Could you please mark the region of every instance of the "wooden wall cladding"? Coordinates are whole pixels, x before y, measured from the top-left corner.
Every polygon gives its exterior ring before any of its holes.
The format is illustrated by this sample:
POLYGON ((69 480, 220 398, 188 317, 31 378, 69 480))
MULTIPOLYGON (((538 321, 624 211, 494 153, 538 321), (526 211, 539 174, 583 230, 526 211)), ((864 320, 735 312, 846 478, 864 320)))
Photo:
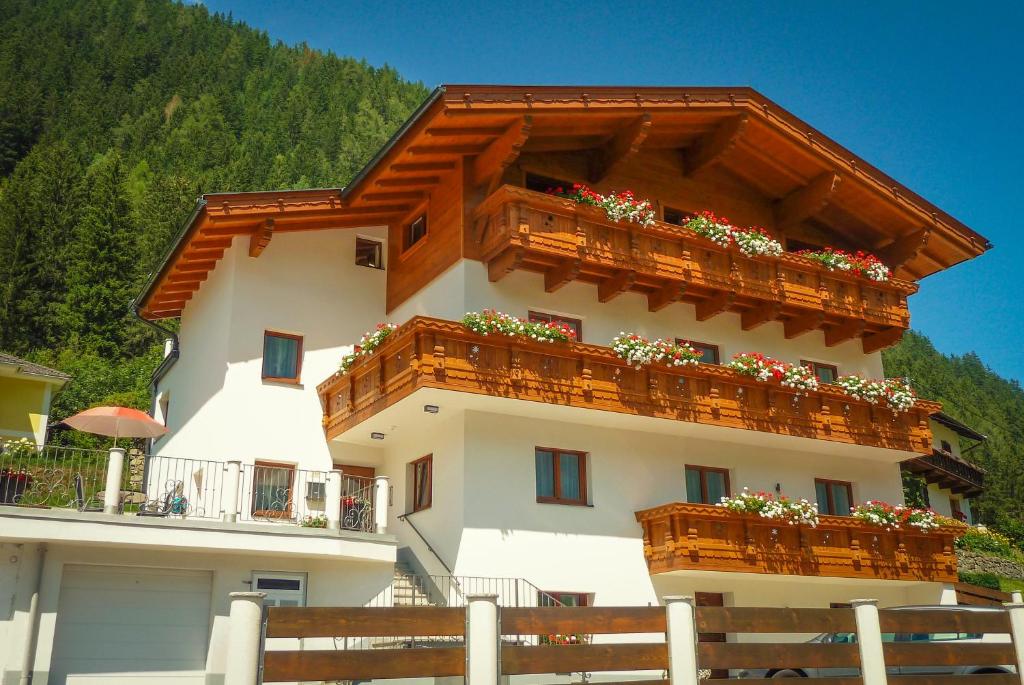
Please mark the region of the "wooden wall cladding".
POLYGON ((803 396, 775 384, 761 383, 722 366, 701 364, 687 367, 654 366, 638 370, 628 365, 607 347, 578 343, 549 344, 522 339, 474 334, 460 323, 417 316, 396 330, 374 354, 359 360, 346 374, 336 373, 318 386, 327 438, 335 438, 420 388, 426 387, 727 427, 908 451, 923 454, 931 452, 932 437, 928 417, 942 408, 938 403, 921 400, 908 412, 898 413, 847 397, 837 387, 827 386, 803 396))

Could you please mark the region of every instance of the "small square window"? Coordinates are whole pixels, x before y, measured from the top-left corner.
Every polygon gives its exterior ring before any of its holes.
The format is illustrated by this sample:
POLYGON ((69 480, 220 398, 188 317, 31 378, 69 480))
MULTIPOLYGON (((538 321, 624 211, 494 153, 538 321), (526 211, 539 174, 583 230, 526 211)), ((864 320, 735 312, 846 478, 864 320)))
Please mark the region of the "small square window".
POLYGON ((730 496, 729 474, 727 469, 686 465, 685 470, 686 491, 687 503, 718 504, 722 498, 730 496))
POLYGON ((298 383, 300 379, 303 336, 269 331, 265 331, 263 355, 262 379, 281 382, 298 383))
POLYGON ((590 599, 588 593, 551 591, 542 591, 538 591, 538 606, 551 606, 584 607, 590 605, 590 599))
POLYGON ((819 513, 826 515, 841 516, 849 516, 853 500, 852 495, 852 486, 850 482, 822 479, 815 479, 816 495, 819 513))
POLYGON ((382 243, 378 241, 357 237, 356 242, 355 265, 379 269, 383 269, 383 254, 382 243))
POLYGON ((948 454, 952 453, 951 443, 945 440, 941 440, 941 450, 948 454))
POLYGON ((412 490, 412 511, 416 512, 430 507, 432 503, 432 455, 428 455, 411 463, 413 485, 412 490))
POLYGON ((577 343, 582 341, 582 321, 579 319, 561 316, 538 311, 529 311, 528 316, 528 321, 536 323, 556 323, 565 325, 572 329, 575 334, 577 343))
POLYGON ((720 351, 718 346, 713 344, 694 341, 688 341, 676 338, 677 344, 687 344, 702 355, 700 363, 720 365, 720 351))
POLYGON ((427 218, 425 213, 406 226, 403 245, 403 251, 407 251, 416 244, 426 237, 427 233, 427 218))
POLYGON ((580 452, 540 448, 535 448, 536 502, 582 505, 587 503, 586 455, 580 452))
POLYGON ((819 382, 826 384, 833 384, 838 377, 838 368, 834 365, 827 364, 804 360, 799 363, 811 370, 817 378, 819 382))
POLYGON ((527 173, 525 177, 525 187, 529 190, 545 193, 553 193, 557 188, 561 188, 567 193, 571 193, 574 184, 569 181, 540 175, 531 173, 527 173))
POLYGON ((251 514, 255 517, 283 519, 293 519, 295 467, 291 465, 257 461, 253 469, 251 514))
POLYGON ((252 590, 267 594, 263 601, 264 606, 283 607, 302 607, 306 605, 306 574, 302 573, 257 572, 253 572, 252 590))
POLYGON ((663 211, 663 222, 676 225, 683 225, 687 220, 689 216, 686 212, 666 206, 663 211))

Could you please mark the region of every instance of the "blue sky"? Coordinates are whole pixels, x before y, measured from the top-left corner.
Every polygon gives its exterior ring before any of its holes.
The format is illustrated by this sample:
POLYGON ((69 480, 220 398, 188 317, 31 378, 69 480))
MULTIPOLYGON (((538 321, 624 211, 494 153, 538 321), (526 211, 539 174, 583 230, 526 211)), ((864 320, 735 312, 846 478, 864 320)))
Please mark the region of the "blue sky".
POLYGON ((1024 381, 1024 358, 1018 341, 1024 331, 1023 277, 1020 262, 1024 183, 1024 146, 1018 122, 1022 103, 1024 3, 901 3, 779 2, 631 3, 339 2, 205 0, 211 10, 228 13, 286 43, 306 42, 312 47, 395 67, 405 77, 432 86, 445 82, 482 83, 664 85, 750 85, 989 238, 996 247, 980 258, 924 280, 919 294, 911 298, 912 323, 946 353, 977 352, 990 367, 1006 376, 1024 381))

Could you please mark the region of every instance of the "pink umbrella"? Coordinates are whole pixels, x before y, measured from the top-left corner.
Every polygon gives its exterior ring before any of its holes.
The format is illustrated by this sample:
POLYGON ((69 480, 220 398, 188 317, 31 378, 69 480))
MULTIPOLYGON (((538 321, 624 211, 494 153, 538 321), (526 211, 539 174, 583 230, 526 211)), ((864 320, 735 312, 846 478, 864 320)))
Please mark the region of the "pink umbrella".
POLYGON ((119 437, 152 438, 168 433, 168 429, 143 412, 136 409, 116 406, 110 407, 102 406, 88 409, 64 420, 63 423, 81 431, 113 437, 115 445, 119 437))

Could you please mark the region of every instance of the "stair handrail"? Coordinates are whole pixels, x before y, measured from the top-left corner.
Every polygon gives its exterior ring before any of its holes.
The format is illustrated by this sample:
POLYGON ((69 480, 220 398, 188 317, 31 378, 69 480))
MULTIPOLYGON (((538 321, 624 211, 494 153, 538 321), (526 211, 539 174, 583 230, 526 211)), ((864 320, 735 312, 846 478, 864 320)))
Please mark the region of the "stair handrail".
POLYGON ((437 560, 448 573, 448 577, 455 583, 455 589, 459 597, 465 602, 465 595, 462 588, 452 570, 430 543, 409 518, 409 513, 397 515, 398 520, 402 521, 410 526, 416 535, 423 543, 427 549, 437 560))

